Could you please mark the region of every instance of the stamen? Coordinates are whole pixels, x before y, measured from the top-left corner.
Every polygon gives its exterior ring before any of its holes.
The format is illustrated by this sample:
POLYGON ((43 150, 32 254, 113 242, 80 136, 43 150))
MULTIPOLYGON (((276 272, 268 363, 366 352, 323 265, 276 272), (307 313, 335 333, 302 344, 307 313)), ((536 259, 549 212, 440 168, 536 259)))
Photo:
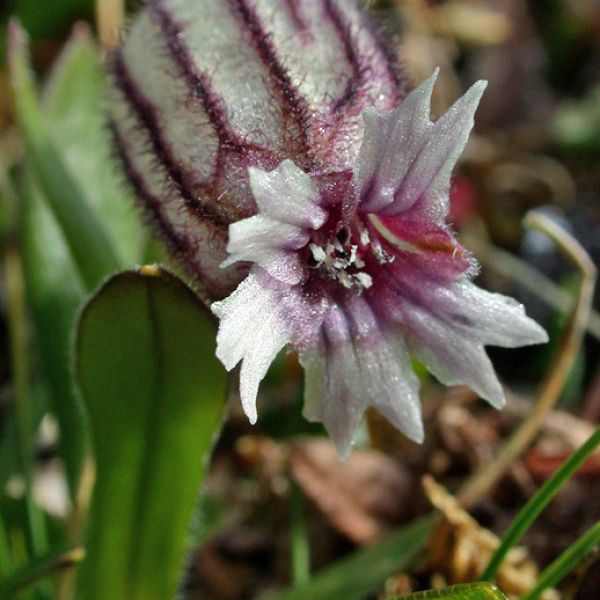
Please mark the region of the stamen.
POLYGON ((366 289, 370 288, 373 284, 373 280, 371 276, 367 273, 363 272, 359 272, 354 276, 360 285, 365 289, 366 289))
POLYGON ((388 242, 403 251, 413 253, 413 254, 418 253, 418 249, 413 245, 399 238, 391 232, 377 216, 369 213, 368 218, 371 224, 380 235, 388 242))
POLYGON ((350 243, 353 234, 348 226, 344 225, 339 228, 334 238, 328 240, 324 246, 314 242, 309 244, 310 253, 308 257, 308 268, 316 269, 321 277, 337 282, 343 287, 359 295, 373 285, 373 278, 367 273, 360 270, 367 265, 359 253, 369 247, 369 243, 363 244, 364 240, 369 241, 369 235, 363 225, 358 223, 362 246, 350 243))
POLYGON ((314 264, 308 266, 312 266, 314 268, 319 267, 325 260, 327 256, 323 248, 313 243, 308 246, 311 252, 309 259, 310 261, 311 257, 314 264))

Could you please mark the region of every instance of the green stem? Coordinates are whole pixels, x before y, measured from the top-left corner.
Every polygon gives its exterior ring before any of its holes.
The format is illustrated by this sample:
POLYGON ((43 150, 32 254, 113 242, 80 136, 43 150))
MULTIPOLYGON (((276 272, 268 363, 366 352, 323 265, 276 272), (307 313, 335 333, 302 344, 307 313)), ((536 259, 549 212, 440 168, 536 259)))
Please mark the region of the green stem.
POLYGON ((310 549, 306 526, 304 511, 304 498, 301 490, 296 484, 292 483, 291 492, 291 541, 292 563, 292 577, 294 586, 305 584, 310 578, 310 549))
POLYGON ((545 589, 556 586, 563 578, 573 571, 573 570, 596 545, 600 544, 600 520, 593 527, 584 534, 541 573, 535 586, 527 593, 521 597, 521 600, 537 600, 545 589))
POLYGON ((502 562, 511 548, 519 541, 533 522, 556 495, 563 485, 576 471, 600 444, 600 427, 557 471, 553 476, 544 483, 514 519, 502 538, 500 545, 494 554, 480 578, 481 581, 492 581, 495 577, 502 562))

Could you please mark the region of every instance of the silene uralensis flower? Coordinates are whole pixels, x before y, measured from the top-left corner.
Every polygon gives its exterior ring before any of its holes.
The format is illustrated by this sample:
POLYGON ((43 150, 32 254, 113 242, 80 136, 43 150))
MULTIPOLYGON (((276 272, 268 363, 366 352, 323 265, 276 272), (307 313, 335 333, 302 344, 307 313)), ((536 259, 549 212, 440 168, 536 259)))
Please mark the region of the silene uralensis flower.
POLYGON ((477 270, 476 262, 458 242, 447 224, 451 172, 466 143, 486 82, 476 82, 436 123, 430 120, 430 99, 438 71, 408 95, 383 45, 358 7, 348 0, 149 0, 111 63, 116 92, 112 105, 112 125, 123 162, 143 204, 192 273, 220 321, 217 355, 228 370, 241 363, 240 396, 250 422, 257 420, 256 398, 259 385, 276 355, 286 346, 298 351, 306 375, 304 416, 325 425, 342 455, 347 455, 366 408, 372 405, 409 438, 420 443, 423 433, 417 379, 410 364, 413 355, 446 385, 466 384, 499 409, 505 396, 483 346, 515 347, 547 341, 546 333, 512 299, 480 289, 470 281, 477 270))

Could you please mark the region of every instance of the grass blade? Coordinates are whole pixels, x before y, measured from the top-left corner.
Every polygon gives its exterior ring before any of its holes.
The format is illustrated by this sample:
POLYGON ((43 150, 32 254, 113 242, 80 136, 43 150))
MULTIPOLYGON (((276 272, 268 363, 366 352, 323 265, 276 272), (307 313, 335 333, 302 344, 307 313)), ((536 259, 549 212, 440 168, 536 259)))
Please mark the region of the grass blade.
POLYGON ((361 600, 370 594, 396 571, 405 567, 422 551, 430 535, 434 521, 433 517, 425 517, 392 533, 377 545, 356 552, 316 574, 308 583, 294 587, 278 595, 267 598, 271 600, 330 600, 334 598, 342 598, 346 600, 361 600))
POLYGON ((513 520, 508 529, 502 537, 500 545, 494 554, 480 578, 481 581, 492 581, 495 577, 502 562, 512 547, 517 544, 529 527, 560 490, 563 484, 569 479, 600 444, 600 427, 570 458, 566 460, 553 476, 544 483, 513 520))
POLYGON ((521 597, 521 600, 537 600, 545 589, 555 586, 577 566, 594 547, 600 544, 600 520, 573 544, 568 548, 550 565, 541 573, 535 586, 527 593, 521 597))
POLYGON ((86 204, 81 190, 70 174, 49 136, 37 98, 29 67, 25 32, 13 20, 9 25, 8 34, 9 64, 17 121, 26 145, 28 158, 37 179, 61 228, 86 287, 90 290, 97 286, 107 275, 120 269, 122 265, 101 224, 86 204))

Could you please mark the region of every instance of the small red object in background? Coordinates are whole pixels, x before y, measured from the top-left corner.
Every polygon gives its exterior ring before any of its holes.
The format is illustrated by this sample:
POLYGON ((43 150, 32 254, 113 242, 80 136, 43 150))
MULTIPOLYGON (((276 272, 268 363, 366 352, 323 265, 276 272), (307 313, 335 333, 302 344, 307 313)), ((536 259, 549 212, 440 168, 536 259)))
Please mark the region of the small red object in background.
POLYGON ((456 227, 460 227, 463 223, 473 217, 477 212, 477 194, 475 189, 471 182, 465 177, 461 175, 456 175, 452 180, 450 195, 450 216, 449 214, 450 223, 456 227))

